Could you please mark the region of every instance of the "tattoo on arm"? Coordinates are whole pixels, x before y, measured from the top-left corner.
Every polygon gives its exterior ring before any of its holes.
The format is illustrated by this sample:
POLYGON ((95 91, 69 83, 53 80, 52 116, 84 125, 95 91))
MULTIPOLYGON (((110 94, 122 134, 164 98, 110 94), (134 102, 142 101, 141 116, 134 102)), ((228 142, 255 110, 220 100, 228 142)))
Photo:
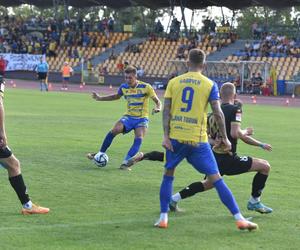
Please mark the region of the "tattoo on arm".
POLYGON ((164 134, 165 136, 169 136, 170 128, 170 124, 171 116, 170 112, 172 99, 170 98, 165 98, 164 100, 163 117, 163 126, 164 134))
POLYGON ((217 100, 210 102, 212 111, 217 124, 219 129, 219 135, 223 138, 227 138, 225 122, 225 118, 221 108, 220 106, 220 102, 217 100))

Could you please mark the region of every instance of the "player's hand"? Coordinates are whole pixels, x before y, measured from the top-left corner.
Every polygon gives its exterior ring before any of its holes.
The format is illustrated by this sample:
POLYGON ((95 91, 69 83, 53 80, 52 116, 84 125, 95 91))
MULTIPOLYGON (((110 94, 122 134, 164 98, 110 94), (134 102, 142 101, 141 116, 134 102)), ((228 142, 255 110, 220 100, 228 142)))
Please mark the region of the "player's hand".
POLYGON ((92 98, 96 100, 100 100, 100 97, 96 92, 92 92, 92 98))
POLYGON ((5 133, 0 133, 0 148, 5 148, 7 145, 7 138, 5 133))
POLYGON ((261 148, 267 151, 271 152, 272 150, 272 146, 269 144, 262 143, 261 146, 261 148))
POLYGON ((249 136, 253 135, 254 133, 254 129, 255 128, 250 127, 246 128, 246 135, 249 136))
POLYGON ((225 152, 227 152, 231 151, 231 146, 232 148, 231 143, 228 139, 227 136, 226 138, 222 138, 222 147, 225 152))
POLYGON ((164 137, 162 145, 164 148, 173 152, 174 151, 173 146, 169 137, 164 137))
POLYGON ((156 114, 154 113, 158 113, 162 110, 159 108, 153 108, 152 111, 152 115, 156 114))
POLYGON ((222 142, 221 138, 219 138, 218 135, 214 141, 214 145, 213 146, 217 148, 221 146, 222 142))

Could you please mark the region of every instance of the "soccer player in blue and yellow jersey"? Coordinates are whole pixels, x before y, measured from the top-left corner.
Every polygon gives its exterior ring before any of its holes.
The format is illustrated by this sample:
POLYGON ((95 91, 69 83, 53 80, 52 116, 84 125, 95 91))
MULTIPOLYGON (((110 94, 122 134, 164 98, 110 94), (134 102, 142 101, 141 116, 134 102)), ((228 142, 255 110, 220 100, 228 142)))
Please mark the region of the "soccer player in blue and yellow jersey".
MULTIPOLYGON (((93 91, 92 96, 96 101, 108 101, 117 100, 124 96, 127 102, 127 111, 124 115, 114 126, 109 132, 104 140, 100 149, 101 152, 105 152, 111 144, 115 136, 121 133, 127 133, 134 129, 135 136, 134 141, 132 146, 129 150, 123 162, 120 167, 120 169, 131 170, 127 165, 127 160, 133 156, 138 152, 140 147, 142 143, 143 138, 146 133, 148 125, 148 115, 149 97, 153 100, 156 105, 152 112, 152 113, 156 113, 161 111, 161 103, 155 92, 150 84, 142 82, 137 80, 137 72, 136 68, 132 66, 128 66, 125 70, 125 79, 126 83, 122 84, 119 88, 118 93, 106 96, 100 96, 93 91)), ((92 159, 94 154, 88 154, 88 158, 92 159)))
POLYGON ((225 125, 224 116, 220 106, 218 89, 216 84, 203 75, 201 73, 205 60, 205 55, 203 51, 198 49, 192 49, 189 53, 187 64, 189 68, 188 72, 170 80, 165 93, 165 98, 163 114, 163 124, 164 134, 163 145, 166 149, 166 159, 165 170, 160 190, 160 205, 161 211, 160 218, 154 225, 160 228, 168 228, 168 209, 172 194, 174 175, 176 166, 185 158, 197 171, 206 175, 208 179, 215 187, 221 200, 235 218, 237 227, 241 229, 255 230, 258 226, 256 224, 246 220, 241 214, 238 206, 230 190, 226 185, 220 175, 217 164, 208 141, 207 131, 207 108, 209 103, 219 128, 220 139, 224 151, 229 151, 231 148, 231 144, 227 137, 225 125))
POLYGON ((9 182, 15 191, 22 205, 21 213, 24 215, 37 214, 45 214, 49 212, 49 208, 46 208, 33 204, 29 197, 27 193, 26 187, 21 173, 21 169, 19 160, 15 156, 7 145, 7 139, 5 130, 4 119, 4 103, 3 105, 4 88, 5 88, 3 80, 0 83, 0 164, 7 170, 9 178, 9 182))

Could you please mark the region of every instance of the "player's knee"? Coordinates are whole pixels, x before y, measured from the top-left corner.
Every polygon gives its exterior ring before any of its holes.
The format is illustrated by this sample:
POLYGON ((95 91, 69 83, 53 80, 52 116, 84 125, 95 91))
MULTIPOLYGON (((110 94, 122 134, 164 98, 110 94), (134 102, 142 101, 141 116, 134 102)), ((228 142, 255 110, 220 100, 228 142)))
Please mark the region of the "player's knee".
POLYGON ((208 190, 213 188, 214 187, 212 183, 213 182, 211 182, 207 180, 202 182, 204 189, 204 190, 208 190))
POLYGON ((267 175, 268 175, 271 169, 271 167, 268 161, 264 160, 263 160, 262 164, 262 168, 261 173, 267 175))
POLYGON ((18 159, 14 158, 9 162, 8 167, 10 172, 15 174, 19 174, 20 172, 20 161, 18 159))
POLYGON ((118 126, 116 127, 114 127, 111 131, 111 133, 115 136, 123 132, 123 128, 118 126))

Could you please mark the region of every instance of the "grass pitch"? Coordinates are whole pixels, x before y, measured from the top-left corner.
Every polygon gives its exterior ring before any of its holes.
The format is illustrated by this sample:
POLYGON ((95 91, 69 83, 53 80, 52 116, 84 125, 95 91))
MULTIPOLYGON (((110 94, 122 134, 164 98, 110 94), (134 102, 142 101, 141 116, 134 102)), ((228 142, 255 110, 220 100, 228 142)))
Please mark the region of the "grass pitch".
MULTIPOLYGON (((299 138, 300 109, 287 107, 244 106, 243 126, 254 126, 256 138, 273 145, 273 152, 269 153, 254 147, 239 144, 239 153, 267 159, 273 167, 262 200, 274 209, 273 214, 265 215, 247 211, 246 206, 250 193, 253 174, 247 174, 236 177, 225 177, 237 200, 245 217, 253 217, 253 221, 259 224, 260 230, 256 232, 241 232, 236 229, 233 220, 228 212, 218 199, 214 189, 181 202, 181 207, 187 211, 181 214, 170 214, 169 228, 165 230, 155 229, 152 225, 159 215, 159 190, 163 168, 162 163, 146 161, 135 166, 132 172, 119 171, 118 167, 132 142, 132 134, 117 137, 108 152, 110 160, 108 166, 103 169, 98 168, 85 158, 85 153, 98 149, 107 132, 120 117, 125 110, 125 101, 105 102, 94 102, 88 94, 62 93, 43 93, 28 90, 8 89, 5 96, 6 126, 9 145, 21 162, 23 175, 33 201, 51 208, 49 215, 33 216, 20 216, 20 204, 7 179, 6 171, 1 168, 0 249, 187 249, 300 249, 299 185, 300 175, 298 159, 300 150, 299 138)), ((161 150, 162 133, 161 114, 150 117, 150 128, 142 146, 142 151, 161 150)), ((184 162, 177 169, 174 185, 174 191, 178 191, 187 184, 203 177, 184 162)))

